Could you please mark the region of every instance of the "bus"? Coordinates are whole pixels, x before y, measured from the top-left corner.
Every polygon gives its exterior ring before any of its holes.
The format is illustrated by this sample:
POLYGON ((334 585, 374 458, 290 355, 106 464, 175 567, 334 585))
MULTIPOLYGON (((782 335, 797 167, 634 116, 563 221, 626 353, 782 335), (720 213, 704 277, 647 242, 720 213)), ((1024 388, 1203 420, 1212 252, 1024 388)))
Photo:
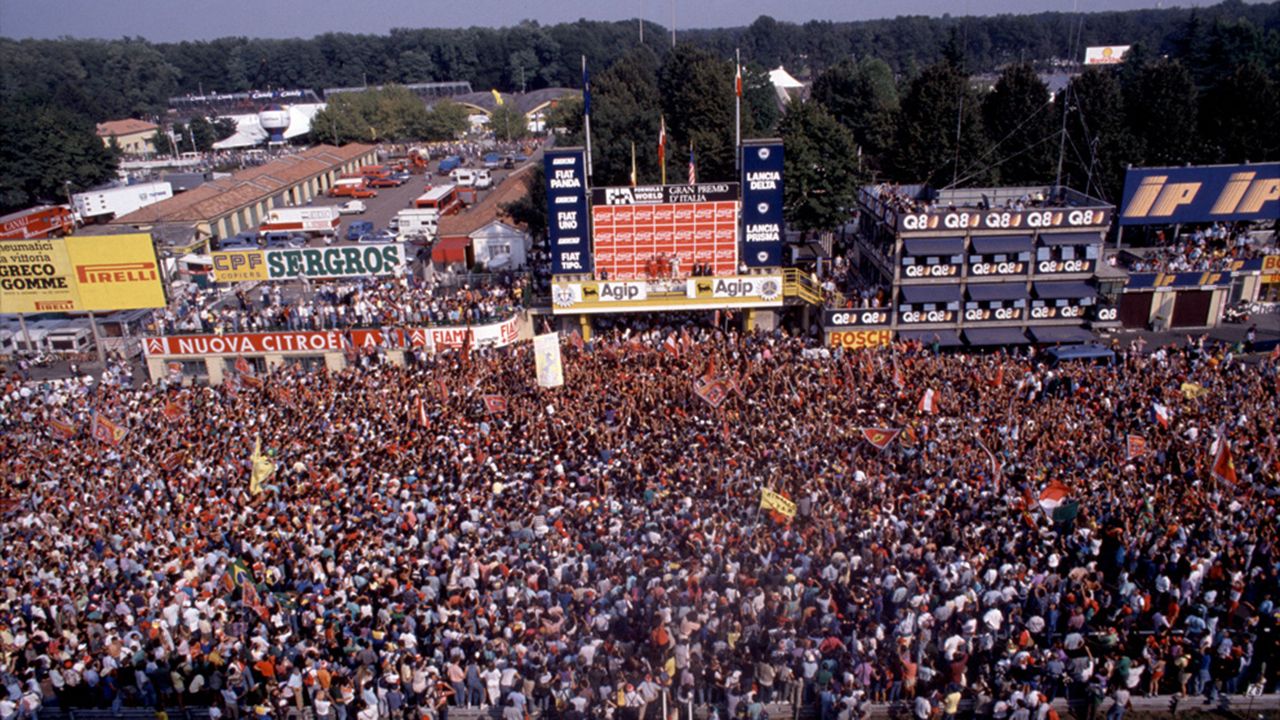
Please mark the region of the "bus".
POLYGON ((456 185, 442 185, 431 189, 414 201, 414 207, 421 209, 435 209, 441 217, 458 213, 462 208, 462 202, 458 195, 456 185))

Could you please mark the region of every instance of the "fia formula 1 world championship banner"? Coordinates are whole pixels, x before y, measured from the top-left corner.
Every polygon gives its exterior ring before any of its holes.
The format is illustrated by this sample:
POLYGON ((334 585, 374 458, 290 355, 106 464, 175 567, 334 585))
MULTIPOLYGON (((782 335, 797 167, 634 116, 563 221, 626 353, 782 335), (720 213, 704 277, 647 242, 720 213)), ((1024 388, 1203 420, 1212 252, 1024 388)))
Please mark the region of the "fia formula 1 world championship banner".
POLYGON ((1153 168, 1131 168, 1127 171, 1120 220, 1120 225, 1167 224, 1270 220, 1280 217, 1280 162, 1243 165, 1153 168))
POLYGON ((785 228, 783 216, 783 178, 784 154, 782 141, 746 143, 742 149, 742 240, 741 255, 743 263, 749 267, 776 267, 781 265, 785 228))

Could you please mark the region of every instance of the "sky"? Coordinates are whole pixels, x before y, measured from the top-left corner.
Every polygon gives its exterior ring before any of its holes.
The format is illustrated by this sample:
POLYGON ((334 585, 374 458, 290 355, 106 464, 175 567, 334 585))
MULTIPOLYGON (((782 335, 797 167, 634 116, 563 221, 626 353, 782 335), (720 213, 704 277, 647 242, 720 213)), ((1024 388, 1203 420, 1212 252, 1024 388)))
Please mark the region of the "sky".
POLYGON ((91 37, 111 39, 138 35, 157 42, 210 39, 228 36, 274 37, 308 37, 327 32, 385 33, 392 28, 506 26, 531 18, 545 24, 579 20, 621 20, 640 16, 669 28, 674 5, 676 29, 745 26, 762 14, 793 23, 817 20, 850 21, 905 15, 980 15, 1050 11, 1087 12, 1198 4, 1189 0, 1178 2, 1161 0, 895 0, 671 0, 467 0, 0 0, 0 36, 19 38, 91 37))

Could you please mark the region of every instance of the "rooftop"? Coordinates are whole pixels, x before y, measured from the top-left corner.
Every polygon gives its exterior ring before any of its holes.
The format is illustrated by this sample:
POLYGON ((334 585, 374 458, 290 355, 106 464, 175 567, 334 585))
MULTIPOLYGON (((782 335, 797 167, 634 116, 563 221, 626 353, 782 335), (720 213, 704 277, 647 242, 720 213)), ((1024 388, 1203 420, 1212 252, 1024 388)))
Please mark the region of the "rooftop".
POLYGON ((112 120, 97 124, 95 133, 100 137, 113 137, 157 130, 158 125, 146 121, 130 118, 118 120, 112 120))
POLYGON ((236 172, 231 177, 211 181, 173 197, 145 207, 114 220, 114 224, 148 225, 165 222, 185 222, 214 221, 239 209, 282 192, 290 187, 317 175, 331 170, 373 150, 373 146, 361 144, 349 144, 344 146, 320 145, 298 154, 281 158, 270 163, 236 172))
POLYGON ((527 164, 508 175, 506 180, 466 212, 442 218, 439 227, 439 237, 469 235, 495 220, 506 218, 501 206, 515 201, 527 194, 527 178, 531 176, 533 165, 527 164))

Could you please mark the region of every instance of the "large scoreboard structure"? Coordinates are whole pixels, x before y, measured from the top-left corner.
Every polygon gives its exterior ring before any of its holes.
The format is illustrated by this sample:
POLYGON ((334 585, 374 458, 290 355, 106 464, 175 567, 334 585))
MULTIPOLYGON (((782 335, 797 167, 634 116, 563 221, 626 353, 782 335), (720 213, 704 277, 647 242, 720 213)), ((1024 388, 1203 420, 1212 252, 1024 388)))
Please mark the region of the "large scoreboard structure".
POLYGON ((736 182, 591 188, 584 150, 577 148, 555 149, 545 154, 548 219, 556 313, 578 313, 782 305, 781 272, 785 226, 783 218, 783 145, 779 139, 746 142, 740 147, 741 172, 736 182), (716 280, 739 290, 730 293, 717 290, 716 280))

